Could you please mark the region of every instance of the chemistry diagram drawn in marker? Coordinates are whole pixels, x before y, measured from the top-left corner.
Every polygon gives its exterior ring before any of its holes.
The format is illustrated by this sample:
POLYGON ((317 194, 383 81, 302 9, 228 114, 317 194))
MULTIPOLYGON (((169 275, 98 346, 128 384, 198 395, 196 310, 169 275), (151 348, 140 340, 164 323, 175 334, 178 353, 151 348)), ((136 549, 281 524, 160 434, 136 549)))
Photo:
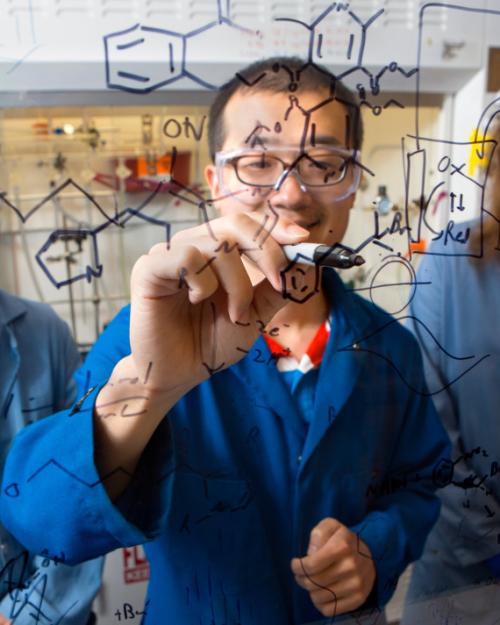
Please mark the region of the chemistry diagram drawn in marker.
POLYGON ((426 396, 432 396, 437 395, 447 389, 484 361, 491 357, 491 354, 473 355, 458 355, 450 353, 445 346, 441 345, 427 325, 415 316, 407 315, 397 319, 389 317, 387 323, 380 326, 373 332, 357 339, 355 344, 351 344, 340 347, 338 351, 346 351, 361 355, 362 354, 384 361, 391 367, 404 384, 417 395, 426 396), (417 326, 418 333, 423 333, 436 347, 442 353, 443 358, 458 361, 464 361, 463 370, 452 379, 444 383, 439 383, 433 388, 428 389, 424 380, 419 388, 408 381, 408 375, 399 364, 395 362, 384 353, 370 348, 370 339, 375 336, 386 331, 394 324, 407 322, 409 319, 417 326))
MULTIPOLYGON (((259 123, 246 139, 249 146, 262 146, 269 136, 278 135, 283 125, 293 116, 301 115, 303 124, 299 153, 291 167, 307 156, 306 144, 315 145, 316 135, 314 113, 335 100, 335 82, 358 73, 368 80, 368 85, 357 84, 361 105, 370 106, 376 115, 381 112, 367 102, 367 93, 378 96, 384 76, 397 72, 406 79, 417 75, 416 99, 417 112, 415 134, 408 134, 404 147, 406 196, 404 211, 396 213, 392 225, 383 231, 379 230, 376 213, 374 233, 354 249, 359 252, 371 243, 394 253, 394 247, 383 239, 400 235, 406 237, 408 244, 407 258, 411 261, 413 244, 430 235, 431 239, 462 244, 464 255, 473 255, 468 246, 470 231, 457 223, 473 204, 471 193, 481 188, 481 219, 485 216, 484 195, 488 170, 480 183, 465 172, 463 162, 454 162, 445 153, 435 165, 443 179, 427 190, 425 171, 428 164, 431 144, 442 144, 443 151, 464 144, 421 136, 419 132, 421 41, 424 29, 424 13, 431 7, 439 6, 451 10, 472 10, 461 7, 432 3, 424 5, 420 10, 419 43, 416 67, 406 70, 394 60, 376 72, 368 70, 364 65, 370 30, 382 17, 386 10, 380 9, 364 21, 356 15, 353 3, 332 2, 316 18, 309 22, 285 16, 276 17, 275 21, 285 26, 289 24, 308 33, 308 42, 304 64, 299 71, 292 72, 285 62, 276 63, 252 82, 257 83, 268 73, 286 72, 289 77, 289 106, 271 130, 259 123), (337 75, 331 74, 331 94, 306 109, 295 92, 305 72, 324 71, 317 63, 321 61, 327 40, 325 24, 330 20, 336 25, 348 25, 342 34, 350 67, 337 75), (449 203, 450 218, 444 227, 437 229, 429 223, 428 215, 436 202, 447 198, 449 203), (416 219, 410 210, 411 200, 409 190, 415 180, 421 181, 420 207, 416 219), (447 191, 445 181, 460 178, 463 187, 459 192, 447 191), (410 148, 410 141, 416 142, 416 149, 410 148)), ((184 34, 171 30, 137 25, 105 36, 107 78, 109 87, 137 93, 148 93, 183 77, 197 82, 202 88, 211 89, 218 87, 212 82, 204 80, 189 69, 188 57, 189 43, 195 38, 219 28, 221 38, 227 29, 250 36, 262 35, 238 24, 231 18, 231 2, 216 2, 216 18, 184 34), (127 64, 146 67, 148 58, 154 59, 159 49, 165 53, 167 75, 134 74, 126 69, 127 64)), ((37 252, 36 259, 48 279, 58 288, 80 280, 92 280, 103 275, 103 267, 99 264, 98 234, 112 225, 123 227, 134 217, 163 229, 167 248, 171 238, 171 224, 169 220, 148 215, 144 208, 155 199, 160 187, 153 188, 151 195, 135 208, 114 206, 106 212, 93 195, 69 177, 43 199, 24 213, 5 192, 0 192, 0 203, 12 209, 23 223, 50 201, 59 201, 61 192, 67 190, 76 191, 93 205, 104 218, 104 222, 91 230, 82 227, 80 235, 75 232, 76 228, 54 230, 37 252), (51 261, 64 256, 71 265, 81 247, 88 247, 90 256, 85 267, 69 275, 57 276, 51 261), (77 249, 56 253, 62 242, 70 243, 73 236, 77 249)), ((208 210, 218 200, 207 200, 201 192, 178 183, 173 179, 169 194, 198 208, 210 233, 208 210)), ((298 266, 288 268, 285 293, 304 300, 308 295, 299 296, 297 287, 300 270, 298 266)), ((496 100, 485 109, 478 124, 489 128, 498 113, 496 100)), ((479 154, 494 142, 478 137, 467 144, 479 154)), ((354 153, 353 162, 367 177, 376 175, 354 153)), ((185 128, 198 140, 197 132, 186 117, 185 128)), ((410 275, 413 298, 417 285, 414 276, 410 275)), ((243 73, 236 75, 244 84, 249 82, 243 73)), ((392 98, 384 106, 399 106, 392 98)), ((457 255, 456 248, 450 245, 450 255, 457 255)), ((380 289, 382 285, 371 285, 370 292, 375 288, 380 289)), ((481 257, 482 248, 472 253, 481 257)), ((270 234, 273 224, 265 226, 270 234)), ((492 15, 500 15, 500 12, 488 11, 492 15)), ((338 98, 346 107, 351 105, 338 98)))
MULTIPOLYGON (((189 52, 190 44, 194 38, 201 39, 216 29, 221 30, 217 34, 218 41, 225 40, 228 45, 234 33, 262 40, 263 34, 240 25, 231 18, 231 2, 216 1, 217 18, 191 31, 184 33, 148 25, 136 24, 127 29, 104 35, 105 70, 106 84, 109 88, 139 94, 147 94, 185 78, 206 89, 215 89, 221 85, 200 76, 200 71, 189 69, 189 52), (158 59, 165 59, 165 63, 158 63, 158 59)), ((302 68, 296 74, 283 63, 279 66, 290 75, 289 91, 297 91, 301 73, 309 69, 324 73, 320 66, 325 35, 322 31, 325 22, 333 17, 336 22, 345 21, 340 30, 347 29, 348 35, 345 42, 345 60, 351 67, 337 74, 332 74, 332 95, 337 80, 342 80, 356 73, 360 73, 360 81, 357 86, 362 106, 368 108, 375 115, 392 106, 404 108, 402 104, 393 98, 382 104, 372 104, 367 97, 367 93, 376 96, 380 94, 382 80, 385 74, 397 72, 406 78, 410 78, 417 72, 417 68, 405 70, 395 60, 382 67, 375 73, 367 69, 365 59, 367 38, 370 26, 386 11, 382 7, 367 20, 363 22, 350 7, 350 3, 332 2, 310 23, 284 16, 273 18, 278 23, 297 25, 308 32, 308 44, 302 55, 307 59, 302 68), (362 84, 367 79, 367 85, 362 84)), ((237 77, 246 84, 250 84, 243 73, 236 73, 237 77)), ((256 84, 266 73, 252 82, 256 84)))
POLYGON ((230 18, 230 3, 226 4, 224 12, 223 3, 219 0, 217 4, 218 18, 194 30, 182 33, 146 25, 136 24, 128 29, 108 34, 104 38, 106 81, 107 86, 112 89, 118 89, 131 93, 146 94, 185 78, 207 89, 215 89, 220 86, 206 80, 188 67, 187 58, 191 40, 195 37, 200 37, 218 28, 218 38, 224 38, 224 32, 235 31, 240 36, 245 35, 259 38, 259 33, 239 25, 230 18), (160 58, 165 59, 165 64, 157 66, 151 62, 160 58))
MULTIPOLYGON (((289 69, 290 79, 289 91, 296 91, 300 78, 300 74, 311 66, 317 71, 324 72, 316 63, 321 62, 324 34, 320 31, 322 23, 331 16, 341 13, 347 16, 347 24, 343 25, 347 33, 347 40, 345 44, 345 58, 352 66, 348 69, 332 75, 332 92, 334 92, 335 81, 345 79, 353 74, 360 73, 362 77, 368 79, 368 89, 361 81, 357 85, 361 106, 366 106, 377 116, 391 106, 404 107, 401 103, 392 98, 382 105, 373 105, 367 99, 367 92, 374 96, 378 96, 381 90, 380 83, 386 72, 398 72, 406 78, 411 78, 417 71, 417 67, 406 71, 395 61, 381 68, 376 74, 366 68, 365 57, 368 29, 385 12, 383 8, 374 13, 367 21, 363 22, 354 11, 349 9, 349 3, 343 3, 333 2, 314 21, 309 24, 297 19, 285 17, 277 18, 276 21, 299 24, 309 31, 309 40, 307 54, 307 61, 295 77, 289 69)), ((343 29, 339 29, 339 35, 342 36, 343 29)))

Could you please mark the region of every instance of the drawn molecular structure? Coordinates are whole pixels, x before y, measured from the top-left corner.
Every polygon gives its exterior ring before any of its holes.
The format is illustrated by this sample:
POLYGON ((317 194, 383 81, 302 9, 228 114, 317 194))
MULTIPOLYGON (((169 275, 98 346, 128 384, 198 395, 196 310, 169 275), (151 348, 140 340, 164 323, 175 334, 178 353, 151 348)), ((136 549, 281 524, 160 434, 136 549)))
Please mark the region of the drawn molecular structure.
MULTIPOLYGON (((385 11, 381 8, 365 21, 361 20, 346 2, 331 2, 316 18, 308 22, 285 16, 275 18, 275 22, 290 24, 308 33, 303 65, 296 71, 288 67, 285 59, 272 65, 256 78, 240 73, 235 76, 244 84, 255 85, 269 73, 285 72, 288 76, 289 106, 282 119, 278 120, 272 129, 258 124, 246 140, 250 146, 258 145, 266 133, 277 135, 290 114, 303 124, 298 159, 302 158, 308 145, 315 145, 315 127, 313 113, 337 98, 348 108, 352 105, 336 97, 335 86, 338 81, 357 74, 367 83, 358 82, 357 87, 361 103, 377 115, 390 106, 403 106, 394 100, 375 106, 367 100, 368 94, 379 95, 384 74, 397 72, 407 79, 419 71, 417 67, 406 71, 395 60, 373 72, 366 67, 365 58, 369 30, 385 11), (345 47, 345 57, 351 66, 337 74, 327 74, 330 84, 330 94, 321 93, 313 107, 305 108, 297 93, 300 82, 306 72, 326 72, 319 63, 323 56, 327 23, 344 24, 341 38, 345 47)), ((218 87, 188 67, 189 49, 194 39, 220 28, 216 35, 224 42, 224 33, 241 33, 259 38, 262 34, 238 24, 231 18, 231 0, 215 0, 217 18, 186 33, 139 24, 104 36, 106 79, 108 88, 141 94, 146 94, 184 78, 191 80, 206 89, 214 89, 218 87), (150 62, 164 57, 165 63, 150 62)), ((102 268, 99 263, 98 234, 109 226, 124 227, 131 218, 138 218, 164 229, 166 245, 170 239, 170 222, 149 217, 143 210, 156 195, 158 188, 137 208, 115 206, 114 214, 108 215, 92 195, 69 178, 48 194, 46 198, 24 213, 4 193, 0 192, 0 203, 12 209, 23 223, 66 188, 73 188, 94 205, 105 221, 92 230, 83 230, 76 245, 88 248, 92 263, 75 275, 61 279, 56 277, 46 260, 55 258, 62 242, 76 239, 77 233, 70 231, 58 230, 53 232, 37 253, 36 260, 49 280, 58 288, 79 280, 91 280, 101 276, 102 268)), ((206 207, 211 203, 195 190, 177 184, 169 192, 199 208, 209 229, 206 207)), ((382 240, 388 234, 398 233, 410 239, 407 213, 401 228, 395 226, 380 232, 376 227, 375 233, 359 245, 357 252, 372 243, 393 252, 382 240)), ((426 207, 422 205, 416 230, 418 240, 426 207)), ((365 174, 374 175, 361 162, 355 161, 365 174)), ((297 271, 292 262, 290 274, 298 284, 297 271)), ((453 173, 461 174, 462 166, 450 164, 453 173)), ((453 238, 458 235, 448 229, 440 235, 453 238)), ((418 156, 420 139, 417 126, 416 135, 418 156)))
MULTIPOLYGON (((263 34, 240 25, 231 18, 231 4, 228 0, 223 8, 221 0, 216 0, 217 18, 191 31, 184 33, 148 25, 136 24, 127 29, 104 35, 106 84, 108 88, 139 94, 146 94, 186 78, 207 89, 215 89, 220 86, 189 69, 188 64, 189 50, 195 37, 203 37, 205 33, 219 29, 218 40, 230 44, 228 34, 235 31, 257 38, 262 38, 263 34), (165 63, 152 63, 159 58, 165 59, 165 63)), ((362 104, 369 107, 375 115, 380 115, 383 109, 391 105, 403 106, 393 99, 383 105, 372 106, 367 99, 367 92, 377 96, 380 92, 380 82, 386 72, 399 72, 408 79, 416 73, 416 67, 406 71, 395 61, 383 66, 376 74, 367 69, 364 59, 369 28, 386 11, 382 8, 364 22, 350 8, 350 3, 332 2, 310 23, 287 17, 274 18, 275 22, 294 24, 309 31, 307 48, 301 56, 307 60, 301 69, 294 73, 283 64, 282 68, 290 74, 289 91, 293 92, 297 90, 302 72, 312 66, 321 72, 325 72, 318 63, 322 60, 324 34, 321 29, 326 20, 343 18, 349 30, 345 43, 345 57, 350 67, 337 75, 333 75, 334 80, 341 80, 355 73, 361 73, 361 77, 369 82, 366 86, 360 81, 357 86, 362 104)), ((236 74, 245 83, 244 75, 236 74)))
MULTIPOLYGON (((133 217, 163 229, 165 244, 169 245, 171 234, 171 225, 169 221, 148 215, 144 212, 147 207, 155 198, 164 184, 160 181, 153 190, 141 204, 135 208, 127 207, 122 210, 112 218, 106 217, 105 221, 95 227, 91 230, 86 228, 54 230, 40 248, 35 255, 35 260, 51 283, 58 289, 81 280, 91 281, 102 276, 104 266, 100 263, 98 235, 110 227, 124 228, 133 217), (83 251, 87 252, 90 259, 90 264, 88 264, 77 273, 62 279, 57 276, 51 265, 55 260, 62 260, 54 255, 54 249, 58 250, 65 241, 76 242, 78 248, 73 254, 66 252, 66 256, 75 256, 83 251)), ((173 180, 172 188, 169 193, 177 197, 183 189, 187 195, 181 199, 199 208, 204 218, 208 220, 205 203, 202 197, 196 194, 194 199, 191 190, 183 187, 179 182, 173 180)), ((83 196, 87 197, 87 193, 83 191, 83 196)))
POLYGON ((217 85, 207 81, 187 68, 187 54, 189 45, 192 39, 214 29, 234 30, 258 37, 259 33, 239 25, 230 18, 230 2, 226 3, 225 12, 220 0, 217 0, 217 18, 198 28, 183 34, 175 31, 137 24, 128 29, 104 35, 106 78, 106 86, 128 92, 146 94, 184 78, 188 78, 203 87, 209 89, 216 89, 217 85), (165 58, 166 63, 153 71, 153 65, 149 61, 158 57, 165 58))

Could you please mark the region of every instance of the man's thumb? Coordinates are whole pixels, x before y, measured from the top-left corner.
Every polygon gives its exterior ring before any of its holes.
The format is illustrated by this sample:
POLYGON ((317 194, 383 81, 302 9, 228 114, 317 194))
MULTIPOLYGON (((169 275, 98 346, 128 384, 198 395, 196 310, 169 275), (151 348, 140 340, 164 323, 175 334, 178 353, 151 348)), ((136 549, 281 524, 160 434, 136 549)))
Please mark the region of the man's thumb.
POLYGON ((319 550, 326 542, 324 534, 326 534, 320 528, 316 527, 311 531, 307 555, 311 555, 319 550))
POLYGON ((332 518, 325 518, 316 525, 311 531, 308 549, 308 556, 314 553, 324 546, 334 533, 343 526, 338 521, 332 518))
POLYGON ((265 325, 270 321, 279 310, 289 302, 283 295, 282 293, 275 290, 268 280, 264 280, 254 287, 254 298, 253 302, 259 319, 263 321, 265 325))

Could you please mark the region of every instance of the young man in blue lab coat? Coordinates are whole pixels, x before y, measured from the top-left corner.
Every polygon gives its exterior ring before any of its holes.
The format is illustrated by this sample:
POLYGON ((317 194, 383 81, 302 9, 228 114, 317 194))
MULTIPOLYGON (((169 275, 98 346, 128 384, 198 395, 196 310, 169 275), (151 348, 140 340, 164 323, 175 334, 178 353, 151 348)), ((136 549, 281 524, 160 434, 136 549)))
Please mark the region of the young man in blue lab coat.
POLYGON ((298 60, 271 59, 243 71, 250 87, 237 77, 221 90, 212 109, 210 139, 216 162, 205 170, 219 218, 176 235, 169 246, 159 244, 137 261, 131 277, 132 300, 99 339, 79 375, 82 397, 75 407, 25 432, 12 450, 3 484, 2 513, 5 522, 32 548, 63 555, 74 563, 128 544, 145 543, 151 571, 145 622, 290 625, 385 605, 404 566, 419 555, 439 510, 432 473, 449 451, 447 439, 424 389, 420 354, 411 335, 379 309, 347 291, 334 271, 288 261, 281 246, 307 241, 331 245, 342 240, 356 191, 361 133, 353 96, 340 84, 330 98, 330 76, 312 68, 301 74, 298 90, 289 92, 289 73, 302 65, 298 60), (15 481, 18 492, 5 494, 15 481))
MULTIPOLYGON (((0 471, 4 464, 8 448, 16 433, 24 427, 72 404, 76 395, 76 386, 71 376, 79 362, 79 355, 67 327, 48 306, 18 298, 0 290, 0 471)), ((0 524, 0 624, 31 625, 35 623, 54 623, 63 621, 65 625, 84 625, 89 621, 91 604, 100 586, 102 565, 102 558, 74 567, 49 560, 46 555, 38 556, 28 551, 0 524)), ((38 518, 36 510, 31 510, 33 522, 38 518)))

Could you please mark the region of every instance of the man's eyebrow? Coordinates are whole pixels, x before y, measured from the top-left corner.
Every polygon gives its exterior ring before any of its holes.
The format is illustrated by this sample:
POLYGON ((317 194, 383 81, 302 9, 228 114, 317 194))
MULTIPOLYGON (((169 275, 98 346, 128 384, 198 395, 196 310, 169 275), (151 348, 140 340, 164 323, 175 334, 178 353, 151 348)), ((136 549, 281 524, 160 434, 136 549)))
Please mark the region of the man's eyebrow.
MULTIPOLYGON (((282 143, 280 138, 272 134, 261 134, 263 130, 270 132, 270 130, 267 126, 260 125, 253 130, 246 138, 243 143, 244 146, 254 147, 259 146, 265 147, 272 146, 278 146, 282 143)), ((315 141, 302 147, 303 149, 307 149, 311 147, 320 146, 345 147, 345 144, 338 138, 332 135, 315 135, 314 140, 315 141)), ((297 149, 301 149, 301 145, 297 144, 297 149)))
POLYGON ((271 144, 276 142, 275 137, 272 137, 258 134, 253 136, 250 141, 248 140, 245 142, 248 143, 249 141, 252 146, 258 143, 259 144, 271 144))
POLYGON ((310 142, 314 145, 323 145, 342 146, 345 144, 336 137, 331 135, 314 135, 314 141, 310 142))
MULTIPOLYGON (((250 143, 252 147, 256 144, 263 145, 279 145, 282 141, 274 135, 265 135, 257 134, 259 135, 250 136, 246 138, 244 143, 250 143)), ((314 145, 327 145, 344 147, 344 143, 336 137, 331 135, 320 135, 315 137, 314 145)), ((300 147, 298 143, 296 147, 300 147)))

